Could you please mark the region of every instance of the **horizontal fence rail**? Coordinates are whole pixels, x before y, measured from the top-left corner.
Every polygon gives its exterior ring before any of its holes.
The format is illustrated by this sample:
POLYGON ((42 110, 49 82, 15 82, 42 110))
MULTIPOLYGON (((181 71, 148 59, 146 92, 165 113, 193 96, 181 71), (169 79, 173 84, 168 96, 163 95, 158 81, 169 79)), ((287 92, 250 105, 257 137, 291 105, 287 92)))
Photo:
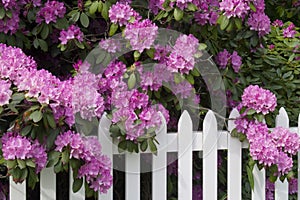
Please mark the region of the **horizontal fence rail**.
MULTIPOLYGON (((182 114, 178 123, 178 133, 167 133, 167 128, 165 120, 157 136, 159 143, 157 156, 152 156, 152 174, 152 200, 167 200, 167 153, 174 152, 178 154, 178 200, 192 200, 192 166, 192 155, 193 151, 201 151, 203 156, 203 170, 202 174, 203 180, 203 200, 212 200, 217 199, 218 187, 217 177, 218 171, 217 167, 218 157, 217 150, 227 150, 227 199, 234 200, 242 200, 242 148, 248 148, 248 142, 241 143, 237 138, 231 137, 228 131, 223 131, 217 130, 217 121, 213 112, 209 111, 206 115, 203 124, 203 131, 197 132, 192 130, 193 125, 190 116, 186 110, 182 114)), ((140 173, 132 173, 135 172, 140 172, 141 154, 127 154, 125 156, 125 168, 127 172, 125 176, 125 196, 126 200, 140 200, 140 173)), ((52 200, 56 198, 56 177, 52 169, 46 169, 41 172, 40 181, 40 200, 52 200)), ((109 130, 110 122, 106 117, 102 117, 99 124, 99 130, 98 137, 102 147, 103 154, 106 154, 113 161, 113 156, 119 154, 117 146, 112 143, 109 136, 109 130)), ((253 171, 254 177, 254 189, 251 196, 253 200, 265 200, 265 196, 266 174, 265 170, 258 170, 256 166, 253 171)), ((15 184, 10 177, 10 200, 26 200, 26 183, 15 184)), ((277 181, 275 184, 275 200, 288 200, 288 183, 277 181)), ((281 108, 279 114, 276 119, 276 126, 280 126, 285 127, 294 132, 299 132, 300 122, 299 118, 299 128, 293 127, 289 129, 289 118, 284 108, 281 108)), ((85 200, 85 193, 83 188, 78 192, 74 194, 72 191, 72 184, 70 184, 69 197, 72 200, 85 200)), ((112 187, 107 194, 99 194, 99 200, 114 200, 112 187)), ((234 109, 228 118, 235 118, 239 116, 238 110, 234 109)), ((228 122, 228 130, 232 131, 235 127, 234 120, 228 122)), ((298 192, 300 188, 300 184, 298 184, 298 192)), ((72 174, 69 179, 72 179, 72 174)))

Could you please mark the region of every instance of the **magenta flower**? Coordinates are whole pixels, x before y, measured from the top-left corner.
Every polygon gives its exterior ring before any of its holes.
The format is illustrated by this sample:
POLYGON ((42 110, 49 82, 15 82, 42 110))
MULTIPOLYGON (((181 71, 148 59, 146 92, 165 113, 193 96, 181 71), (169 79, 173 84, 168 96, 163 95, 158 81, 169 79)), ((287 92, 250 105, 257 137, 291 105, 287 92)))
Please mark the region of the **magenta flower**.
POLYGON ((258 12, 256 12, 251 14, 247 22, 250 27, 250 30, 254 30, 257 31, 259 36, 263 36, 267 34, 271 31, 270 24, 271 23, 269 18, 266 14, 258 12))
POLYGON ((223 11, 224 11, 224 13, 228 18, 235 17, 241 18, 245 16, 248 12, 250 9, 250 8, 247 1, 241 0, 222 0, 220 3, 220 10, 223 11))
POLYGON ((292 23, 290 23, 288 27, 284 29, 283 30, 283 36, 286 38, 293 38, 296 33, 297 33, 295 29, 295 25, 292 23))
POLYGON ((128 24, 125 30, 125 37, 130 43, 133 50, 137 50, 141 53, 146 49, 150 49, 150 48, 154 42, 158 33, 158 27, 148 19, 146 19, 142 21, 136 21, 132 24, 128 24))
POLYGON ((0 106, 2 106, 8 104, 12 94, 12 91, 10 90, 11 84, 9 81, 1 80, 0 78, 0 106))
POLYGON ((112 22, 116 24, 119 24, 120 26, 127 25, 129 21, 133 18, 138 21, 138 20, 142 19, 141 18, 137 12, 131 8, 129 4, 127 2, 123 3, 118 2, 112 6, 109 11, 109 17, 112 22))
POLYGON ((40 9, 41 10, 37 13, 36 22, 38 23, 42 23, 44 20, 46 24, 49 24, 51 22, 56 22, 57 18, 63 18, 66 12, 66 7, 65 7, 63 2, 53 1, 47 1, 44 6, 44 7, 40 9))
POLYGON ((244 91, 242 97, 242 106, 246 107, 247 108, 256 110, 257 113, 268 114, 271 110, 271 112, 274 111, 277 104, 277 100, 275 95, 268 90, 258 87, 260 86, 255 85, 251 85, 244 89, 244 91))
POLYGON ((33 157, 30 155, 31 149, 32 148, 31 143, 28 139, 19 135, 14 136, 12 133, 7 133, 3 136, 2 141, 2 150, 4 159, 8 160, 21 159, 25 159, 33 157), (3 139, 4 137, 4 141, 3 139))
POLYGON ((80 42, 84 41, 83 40, 84 35, 78 26, 74 25, 71 25, 67 30, 62 30, 60 33, 60 35, 59 39, 63 45, 67 44, 69 40, 76 39, 80 42))
POLYGON ((238 54, 236 51, 234 51, 231 56, 231 59, 232 67, 234 70, 234 72, 238 73, 240 68, 242 64, 242 59, 238 54))
POLYGON ((216 57, 216 61, 220 68, 222 69, 226 68, 227 65, 230 57, 230 53, 225 49, 223 51, 219 52, 217 56, 216 57))

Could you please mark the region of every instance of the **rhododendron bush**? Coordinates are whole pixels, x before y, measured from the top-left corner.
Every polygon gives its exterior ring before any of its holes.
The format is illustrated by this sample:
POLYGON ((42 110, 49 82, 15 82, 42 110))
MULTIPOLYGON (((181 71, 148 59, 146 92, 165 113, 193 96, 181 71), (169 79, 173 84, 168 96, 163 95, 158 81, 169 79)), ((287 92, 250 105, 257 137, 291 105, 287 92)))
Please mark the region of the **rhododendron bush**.
MULTIPOLYGON (((5 166, 15 182, 23 182, 26 178, 32 189, 38 181, 38 174, 46 167, 52 167, 56 173, 66 172, 71 168, 74 172, 73 190, 78 191, 84 183, 87 187, 87 196, 97 196, 96 192, 104 193, 112 186, 111 162, 102 152, 100 143, 92 133, 103 115, 111 121, 110 137, 118 146, 119 151, 127 151, 133 153, 150 150, 155 155, 159 142, 156 137, 165 119, 170 131, 177 129, 178 118, 183 110, 188 110, 195 123, 194 129, 201 130, 201 123, 208 109, 214 110, 222 123, 228 119, 220 114, 237 107, 241 115, 235 122, 237 127, 230 133, 242 141, 247 140, 249 144, 249 153, 244 158, 248 173, 242 174, 249 178, 252 188, 251 173, 254 166, 268 169, 267 197, 273 200, 274 184, 277 178, 290 180, 291 194, 295 193, 296 176, 293 171, 293 159, 300 147, 299 136, 281 127, 270 129, 274 124, 274 118, 280 107, 285 107, 293 125, 296 125, 298 115, 300 111, 299 101, 300 75, 300 22, 299 1, 247 0, 118 0, 59 1, 53 0, 1 0, 0 5, 0 105, 1 164, 5 166), (211 73, 212 63, 216 63, 219 78, 207 78, 211 73), (220 101, 222 105, 215 109, 214 101, 220 101)), ((202 177, 199 175, 201 156, 194 154, 194 198, 202 199, 202 177)), ((173 163, 168 169, 169 183, 168 199, 176 198, 175 180, 177 166, 173 163)), ((226 178, 219 178, 220 195, 226 196, 226 178)), ((219 166, 221 177, 226 177, 226 166, 220 157, 219 166)), ((243 199, 250 199, 250 186, 243 190, 243 199)), ((243 179, 243 185, 250 184, 243 179)))

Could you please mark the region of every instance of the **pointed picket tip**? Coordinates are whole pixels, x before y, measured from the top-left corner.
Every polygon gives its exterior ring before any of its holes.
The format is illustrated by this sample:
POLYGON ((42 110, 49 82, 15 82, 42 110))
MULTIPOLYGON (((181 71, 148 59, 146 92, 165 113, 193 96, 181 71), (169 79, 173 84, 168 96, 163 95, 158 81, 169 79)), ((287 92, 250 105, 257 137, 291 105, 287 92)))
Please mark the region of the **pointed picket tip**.
POLYGON ((288 115, 286 111, 282 106, 279 111, 279 113, 276 117, 276 127, 280 126, 285 128, 289 128, 289 119, 288 115))
POLYGON ((203 126, 203 130, 217 130, 217 122, 214 112, 210 110, 206 115, 204 119, 203 126))
POLYGON ((181 132, 186 130, 187 128, 188 130, 192 129, 192 120, 188 112, 189 111, 184 110, 183 113, 182 113, 178 123, 178 132, 181 132))
POLYGON ((231 111, 231 112, 229 116, 230 121, 229 119, 228 124, 228 131, 229 131, 231 132, 236 126, 234 122, 235 122, 235 118, 236 120, 240 115, 239 111, 235 108, 231 111))

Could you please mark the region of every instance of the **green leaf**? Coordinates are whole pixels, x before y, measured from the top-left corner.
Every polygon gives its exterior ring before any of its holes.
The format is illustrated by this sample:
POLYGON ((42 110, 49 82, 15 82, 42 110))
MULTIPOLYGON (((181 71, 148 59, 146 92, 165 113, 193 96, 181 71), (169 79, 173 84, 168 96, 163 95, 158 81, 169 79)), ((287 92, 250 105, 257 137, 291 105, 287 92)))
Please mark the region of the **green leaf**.
POLYGON ((61 161, 59 161, 58 163, 57 161, 57 165, 56 163, 54 167, 54 172, 57 173, 61 172, 63 170, 63 166, 61 161))
POLYGON ((157 155, 157 148, 154 142, 153 143, 153 139, 148 139, 149 147, 150 147, 150 151, 155 155, 157 155))
POLYGON ((62 157, 61 161, 64 165, 68 163, 69 161, 70 156, 70 152, 67 150, 66 150, 62 152, 62 157))
POLYGON ((48 45, 46 41, 41 39, 38 39, 39 45, 44 52, 47 52, 48 50, 48 45))
POLYGON ((188 10, 193 12, 198 10, 198 7, 192 3, 189 3, 187 8, 188 10))
POLYGON ((138 51, 134 51, 134 60, 137 61, 138 61, 141 55, 142 54, 138 51))
POLYGON ((24 127, 21 131, 21 135, 23 136, 27 136, 30 132, 32 129, 32 125, 28 125, 24 127))
POLYGON ((124 140, 120 142, 119 141, 118 148, 119 153, 120 153, 124 152, 127 148, 127 142, 128 141, 124 140))
MULTIPOLYGON (((198 50, 202 51, 200 50, 205 50, 207 47, 208 46, 204 43, 200 43, 198 47, 198 50)), ((195 67, 195 69, 196 69, 196 68, 195 67)))
POLYGON ((174 13, 174 17, 176 21, 180 21, 183 17, 184 13, 181 9, 177 8, 175 8, 174 13))
POLYGON ((146 151, 146 150, 148 147, 148 142, 149 141, 145 140, 141 143, 140 148, 142 152, 146 151))
POLYGON ((26 168, 26 162, 24 160, 18 159, 17 160, 18 166, 21 170, 22 169, 26 168))
POLYGON ((3 111, 3 108, 4 107, 0 106, 0 115, 3 111))
POLYGON ((57 136, 59 133, 59 129, 51 129, 49 132, 49 136, 47 138, 46 145, 47 149, 51 149, 53 146, 57 136))
POLYGON ((80 17, 80 21, 83 27, 87 28, 89 25, 89 20, 88 16, 84 13, 81 13, 80 17))
POLYGON ((249 4, 250 9, 255 12, 256 12, 256 8, 252 2, 249 4))
POLYGON ((11 98, 12 98, 13 102, 14 101, 22 102, 20 101, 24 100, 25 96, 24 93, 14 93, 11 98))
POLYGON ((109 30, 109 36, 113 36, 116 32, 118 29, 118 25, 114 23, 112 23, 109 30))
POLYGON ((0 7, 0 20, 2 20, 5 16, 6 13, 4 7, 0 7))
POLYGON ((56 151, 51 151, 48 155, 48 160, 47 167, 51 167, 56 165, 58 162, 61 155, 61 153, 56 151))
POLYGON ((229 19, 224 15, 220 15, 220 16, 217 21, 218 23, 219 25, 220 23, 220 28, 221 30, 225 30, 229 24, 229 19))
POLYGON ((256 110, 252 109, 250 109, 247 113, 247 115, 252 115, 256 113, 256 110))
POLYGON ((36 110, 38 111, 34 111, 33 113, 30 113, 32 114, 28 117, 33 120, 33 122, 37 123, 38 122, 42 119, 42 112, 40 110, 36 110))
POLYGON ((65 29, 67 29, 69 25, 69 23, 65 17, 63 18, 61 18, 57 19, 56 23, 53 24, 54 27, 60 30, 65 29))
POLYGON ((75 193, 79 191, 83 184, 83 179, 81 178, 82 179, 75 178, 77 179, 74 179, 72 187, 73 192, 75 193))
POLYGON ((39 46, 38 38, 37 40, 36 38, 33 42, 33 46, 37 49, 39 46))
POLYGON ((189 74, 188 74, 186 78, 188 82, 192 85, 194 85, 194 79, 193 75, 189 74))
POLYGON ((17 161, 15 160, 7 160, 7 167, 8 169, 12 169, 16 167, 17 163, 17 161))
POLYGON ((83 49, 85 49, 85 47, 83 43, 78 41, 76 38, 75 40, 73 40, 78 48, 83 49))
POLYGON ((237 129, 235 127, 231 132, 231 136, 234 137, 238 137, 239 134, 238 133, 237 129))
POLYGON ((36 184, 39 180, 37 174, 35 173, 35 169, 33 168, 29 168, 28 184, 31 189, 34 189, 36 184))
POLYGON ((36 164, 31 160, 33 159, 28 159, 30 160, 26 160, 26 165, 29 167, 35 168, 36 166, 36 164))
POLYGON ((28 174, 28 170, 29 169, 25 168, 21 170, 21 176, 20 177, 21 181, 25 180, 27 178, 28 174))
POLYGON ((235 18, 234 21, 237 28, 239 31, 242 27, 242 20, 239 18, 235 18))
POLYGON ((103 5, 102 1, 99 1, 98 4, 98 12, 101 13, 102 11, 103 5))
POLYGON ((254 190, 254 180, 252 170, 254 169, 251 169, 248 165, 246 168, 249 182, 252 190, 254 190))
POLYGON ((42 39, 46 39, 48 37, 49 33, 49 26, 46 24, 44 24, 41 32, 41 37, 42 39))
POLYGON ((133 89, 136 83, 136 77, 134 73, 132 73, 129 78, 128 81, 128 89, 133 89))
POLYGON ((155 49, 153 48, 149 48, 151 49, 146 50, 146 54, 152 59, 154 58, 155 49))
POLYGON ((89 13, 92 15, 97 11, 98 7, 98 1, 94 1, 91 5, 89 9, 89 13))
POLYGON ((105 3, 103 3, 101 14, 104 19, 107 20, 108 20, 108 11, 109 9, 106 1, 105 3))
POLYGON ((54 129, 56 128, 56 123, 53 115, 49 113, 47 113, 46 116, 46 118, 50 127, 54 129))
POLYGON ((80 12, 77 11, 77 12, 72 15, 71 20, 71 21, 76 22, 78 21, 80 16, 80 12))

